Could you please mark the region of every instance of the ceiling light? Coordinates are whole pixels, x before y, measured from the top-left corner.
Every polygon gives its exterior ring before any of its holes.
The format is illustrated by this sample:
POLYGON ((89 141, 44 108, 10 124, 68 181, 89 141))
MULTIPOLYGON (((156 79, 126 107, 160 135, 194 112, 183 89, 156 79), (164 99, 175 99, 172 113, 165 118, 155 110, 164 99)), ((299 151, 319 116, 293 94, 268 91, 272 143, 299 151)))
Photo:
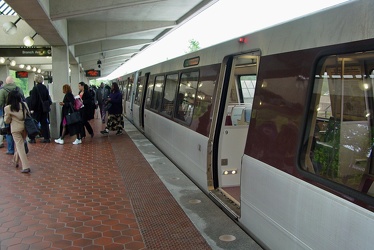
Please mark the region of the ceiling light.
POLYGON ((36 67, 33 67, 32 70, 34 72, 36 72, 37 68, 36 70, 36 67))
POLYGON ((31 70, 31 66, 29 65, 27 65, 26 68, 26 70, 31 70))
POLYGON ((4 57, 0 57, 0 62, 1 64, 5 63, 6 59, 4 57))
POLYGON ((36 33, 31 37, 29 36, 25 36, 23 40, 24 45, 28 47, 33 46, 34 44, 34 40, 33 38, 38 34, 36 33))
POLYGON ((20 64, 19 67, 19 68, 23 68, 22 69, 26 66, 24 64, 20 64))
POLYGON ((15 60, 11 60, 10 62, 10 66, 15 66, 16 65, 16 61, 15 60))
POLYGON ((41 69, 39 69, 41 68, 37 69, 37 73, 41 73, 41 69))
POLYGON ((17 25, 16 27, 17 22, 21 20, 20 16, 14 23, 12 22, 5 22, 3 25, 3 30, 6 34, 11 35, 15 34, 17 31, 17 25))

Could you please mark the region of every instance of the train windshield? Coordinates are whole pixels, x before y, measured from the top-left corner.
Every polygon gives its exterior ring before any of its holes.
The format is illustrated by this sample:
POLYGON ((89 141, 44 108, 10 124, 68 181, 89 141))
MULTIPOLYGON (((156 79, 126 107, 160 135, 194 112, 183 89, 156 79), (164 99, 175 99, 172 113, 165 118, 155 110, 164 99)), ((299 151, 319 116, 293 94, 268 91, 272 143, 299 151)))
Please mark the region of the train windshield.
POLYGON ((309 138, 306 161, 305 170, 321 177, 374 197, 374 188, 372 184, 374 179, 374 168, 372 158, 373 140, 373 129, 374 121, 373 116, 374 104, 373 100, 374 92, 374 52, 359 53, 329 56, 320 61, 315 78, 313 97, 313 117, 311 125, 312 129, 309 138))

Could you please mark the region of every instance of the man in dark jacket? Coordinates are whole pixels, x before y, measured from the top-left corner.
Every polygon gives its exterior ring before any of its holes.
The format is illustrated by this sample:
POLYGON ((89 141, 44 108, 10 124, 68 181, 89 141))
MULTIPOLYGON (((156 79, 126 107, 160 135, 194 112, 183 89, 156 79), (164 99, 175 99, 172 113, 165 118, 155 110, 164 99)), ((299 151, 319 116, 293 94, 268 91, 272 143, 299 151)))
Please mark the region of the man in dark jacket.
POLYGON ((49 107, 48 105, 48 110, 43 109, 43 103, 45 102, 49 102, 49 105, 52 105, 48 89, 47 88, 43 83, 45 78, 41 75, 37 75, 36 74, 35 79, 36 84, 32 90, 31 97, 31 105, 30 110, 34 111, 33 112, 33 117, 40 123, 42 135, 45 138, 40 142, 45 143, 50 143, 49 117, 49 107))
POLYGON ((104 108, 107 97, 108 98, 110 91, 111 90, 105 87, 103 81, 100 86, 96 92, 96 95, 100 112, 102 121, 102 123, 105 123, 106 114, 106 110, 104 108))

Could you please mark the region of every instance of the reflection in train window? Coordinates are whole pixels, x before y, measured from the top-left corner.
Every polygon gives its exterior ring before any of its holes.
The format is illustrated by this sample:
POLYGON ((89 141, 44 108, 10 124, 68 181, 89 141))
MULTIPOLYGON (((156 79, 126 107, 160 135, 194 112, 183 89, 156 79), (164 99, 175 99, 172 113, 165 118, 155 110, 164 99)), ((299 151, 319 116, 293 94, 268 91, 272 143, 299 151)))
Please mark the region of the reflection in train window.
POLYGON ((153 84, 150 80, 149 83, 149 84, 147 88, 146 97, 145 106, 148 110, 151 106, 151 103, 152 95, 154 87, 154 82, 153 84))
POLYGON ((313 116, 311 120, 311 130, 307 147, 305 170, 319 176, 369 195, 374 196, 374 164, 372 155, 373 141, 373 110, 374 106, 373 95, 374 77, 373 73, 374 65, 374 51, 354 54, 338 55, 326 57, 318 64, 315 80, 313 96, 313 116))
POLYGON ((199 73, 197 72, 189 72, 187 73, 182 73, 177 96, 177 108, 174 115, 176 118, 189 124, 191 123, 194 110, 196 94, 197 92, 199 73))
POLYGON ((140 105, 142 101, 143 91, 144 82, 146 78, 147 77, 139 77, 138 80, 136 91, 135 95, 134 104, 139 105, 140 105))
POLYGON ((178 84, 178 74, 174 74, 172 75, 167 75, 166 77, 165 88, 162 102, 161 113, 163 114, 171 117, 172 115, 175 104, 175 95, 178 84))
POLYGON ((162 98, 162 94, 164 83, 164 76, 157 76, 155 80, 155 85, 153 91, 151 100, 151 104, 150 108, 158 111, 161 106, 162 98))

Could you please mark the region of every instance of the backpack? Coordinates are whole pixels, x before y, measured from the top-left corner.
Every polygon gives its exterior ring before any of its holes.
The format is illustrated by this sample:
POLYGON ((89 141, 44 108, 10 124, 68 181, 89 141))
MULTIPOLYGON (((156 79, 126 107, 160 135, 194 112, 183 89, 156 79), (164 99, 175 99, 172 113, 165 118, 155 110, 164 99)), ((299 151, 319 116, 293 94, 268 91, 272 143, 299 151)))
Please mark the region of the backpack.
MULTIPOLYGON (((23 94, 19 91, 20 89, 17 85, 16 88, 15 87, 14 91, 18 91, 21 95, 21 100, 22 102, 26 102, 26 99, 23 94)), ((9 96, 9 92, 14 90, 10 90, 4 88, 4 89, 8 94, 9 96)), ((6 104, 8 101, 8 95, 6 98, 6 104)))

